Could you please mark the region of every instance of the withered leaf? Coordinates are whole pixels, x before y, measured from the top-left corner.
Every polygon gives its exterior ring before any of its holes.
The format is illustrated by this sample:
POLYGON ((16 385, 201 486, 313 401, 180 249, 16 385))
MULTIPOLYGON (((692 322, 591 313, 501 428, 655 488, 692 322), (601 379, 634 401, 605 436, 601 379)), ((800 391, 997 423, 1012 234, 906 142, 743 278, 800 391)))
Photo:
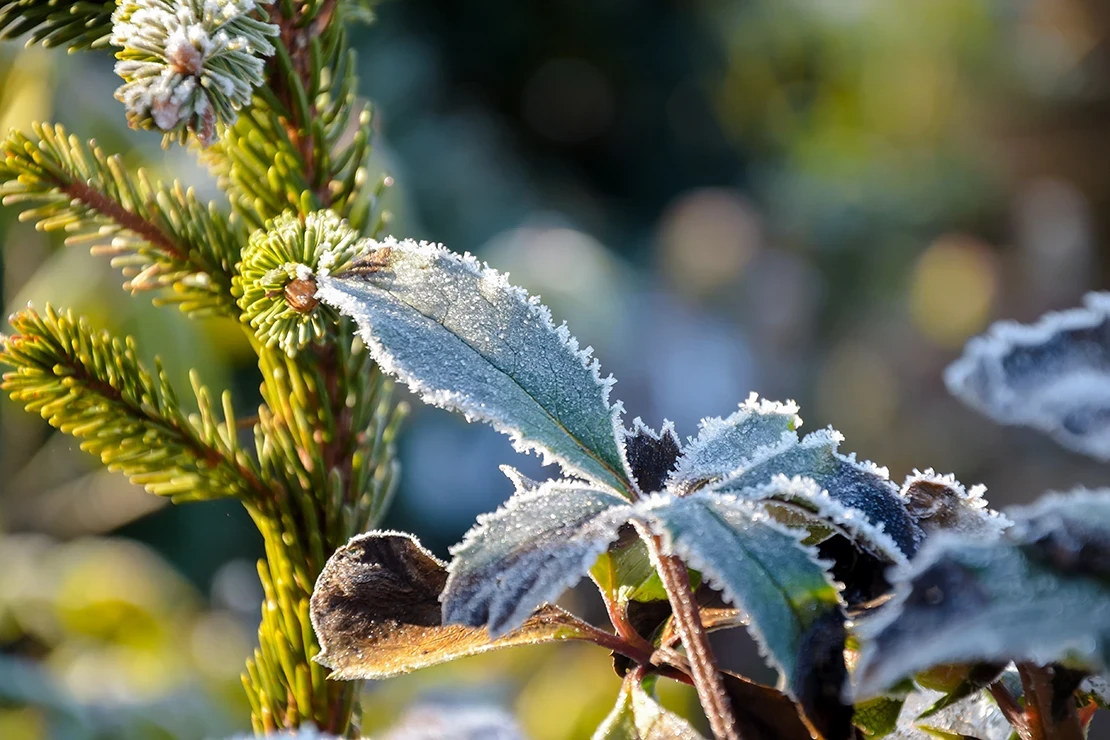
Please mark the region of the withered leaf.
POLYGON ((771 687, 760 684, 727 671, 722 671, 723 685, 732 707, 740 734, 746 740, 811 740, 812 735, 797 704, 782 692, 771 687))
POLYGON ((499 648, 572 639, 587 639, 593 628, 564 611, 550 605, 539 608, 520 628, 492 641, 485 629, 442 624, 439 596, 447 579, 446 567, 411 535, 395 532, 377 531, 355 536, 329 559, 315 586, 311 599, 311 620, 322 649, 314 660, 334 670, 330 677, 343 680, 385 678, 499 648))

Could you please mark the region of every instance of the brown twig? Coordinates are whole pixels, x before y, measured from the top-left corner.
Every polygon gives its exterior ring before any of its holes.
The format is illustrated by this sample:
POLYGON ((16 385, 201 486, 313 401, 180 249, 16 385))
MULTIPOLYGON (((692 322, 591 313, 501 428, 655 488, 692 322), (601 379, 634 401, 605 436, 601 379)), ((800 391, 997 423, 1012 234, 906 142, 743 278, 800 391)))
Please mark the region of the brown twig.
POLYGON ((1018 663, 1017 668, 1022 681, 1026 703, 1025 713, 1028 734, 1023 736, 1024 740, 1084 740, 1085 735, 1074 704, 1068 696, 1064 701, 1057 702, 1056 692, 1053 686, 1054 669, 1050 666, 1040 666, 1029 663, 1018 663))
POLYGON ((687 652, 695 688, 715 738, 719 740, 740 740, 734 716, 705 630, 701 622, 699 608, 694 598, 686 565, 676 557, 665 554, 661 537, 644 530, 640 531, 650 551, 671 604, 676 629, 687 652))

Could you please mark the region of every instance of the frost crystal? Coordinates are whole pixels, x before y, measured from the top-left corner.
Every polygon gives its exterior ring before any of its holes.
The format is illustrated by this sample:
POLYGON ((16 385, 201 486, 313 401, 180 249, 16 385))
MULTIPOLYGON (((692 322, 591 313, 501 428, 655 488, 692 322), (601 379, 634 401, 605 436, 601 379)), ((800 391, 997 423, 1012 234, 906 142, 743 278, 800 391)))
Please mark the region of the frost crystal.
POLYGON ((987 334, 969 341, 962 357, 947 369, 945 379, 950 391, 966 403, 1001 423, 1028 426, 1047 432, 1063 446, 1102 460, 1110 460, 1110 293, 1091 293, 1084 298, 1085 307, 1045 315, 1035 324, 1023 325, 1008 321, 996 323, 987 334))
POLYGON ((136 128, 157 128, 165 133, 167 141, 175 139, 183 143, 187 132, 192 132, 205 147, 216 139, 216 123, 233 124, 238 109, 250 102, 253 88, 263 83, 264 59, 276 51, 269 39, 278 35, 278 26, 264 22, 265 14, 257 0, 123 0, 114 11, 111 43, 119 48, 115 70, 126 82, 116 91, 116 97, 126 105, 129 124, 136 128))

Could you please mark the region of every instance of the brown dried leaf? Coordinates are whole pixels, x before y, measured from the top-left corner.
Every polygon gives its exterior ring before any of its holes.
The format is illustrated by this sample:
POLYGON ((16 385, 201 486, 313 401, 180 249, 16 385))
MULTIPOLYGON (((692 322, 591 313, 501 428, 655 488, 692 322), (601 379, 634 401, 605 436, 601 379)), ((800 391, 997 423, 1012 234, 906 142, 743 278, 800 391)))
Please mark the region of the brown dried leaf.
POLYGON ((563 610, 550 606, 540 607, 520 628, 492 641, 483 627, 443 626, 439 597, 447 578, 446 566, 410 535, 396 532, 371 532, 354 537, 329 559, 315 586, 311 601, 311 619, 322 649, 314 660, 334 670, 330 678, 344 680, 385 678, 499 648, 572 639, 588 639, 594 629, 563 610))

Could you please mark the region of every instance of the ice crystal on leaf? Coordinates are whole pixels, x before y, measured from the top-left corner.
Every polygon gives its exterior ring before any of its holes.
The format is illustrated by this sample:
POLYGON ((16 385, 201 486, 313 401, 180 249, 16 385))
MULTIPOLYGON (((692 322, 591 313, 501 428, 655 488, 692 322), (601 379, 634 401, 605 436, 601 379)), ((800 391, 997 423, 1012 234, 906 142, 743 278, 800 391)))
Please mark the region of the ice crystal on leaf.
POLYGON ((136 128, 155 128, 165 133, 167 142, 175 139, 182 143, 190 131, 204 147, 216 140, 216 123, 234 123, 238 110, 250 102, 253 89, 263 83, 264 60, 275 52, 271 39, 279 33, 276 25, 265 22, 264 0, 123 0, 114 11, 111 44, 121 48, 117 55, 116 73, 125 80, 115 96, 126 105, 129 123, 136 128))

